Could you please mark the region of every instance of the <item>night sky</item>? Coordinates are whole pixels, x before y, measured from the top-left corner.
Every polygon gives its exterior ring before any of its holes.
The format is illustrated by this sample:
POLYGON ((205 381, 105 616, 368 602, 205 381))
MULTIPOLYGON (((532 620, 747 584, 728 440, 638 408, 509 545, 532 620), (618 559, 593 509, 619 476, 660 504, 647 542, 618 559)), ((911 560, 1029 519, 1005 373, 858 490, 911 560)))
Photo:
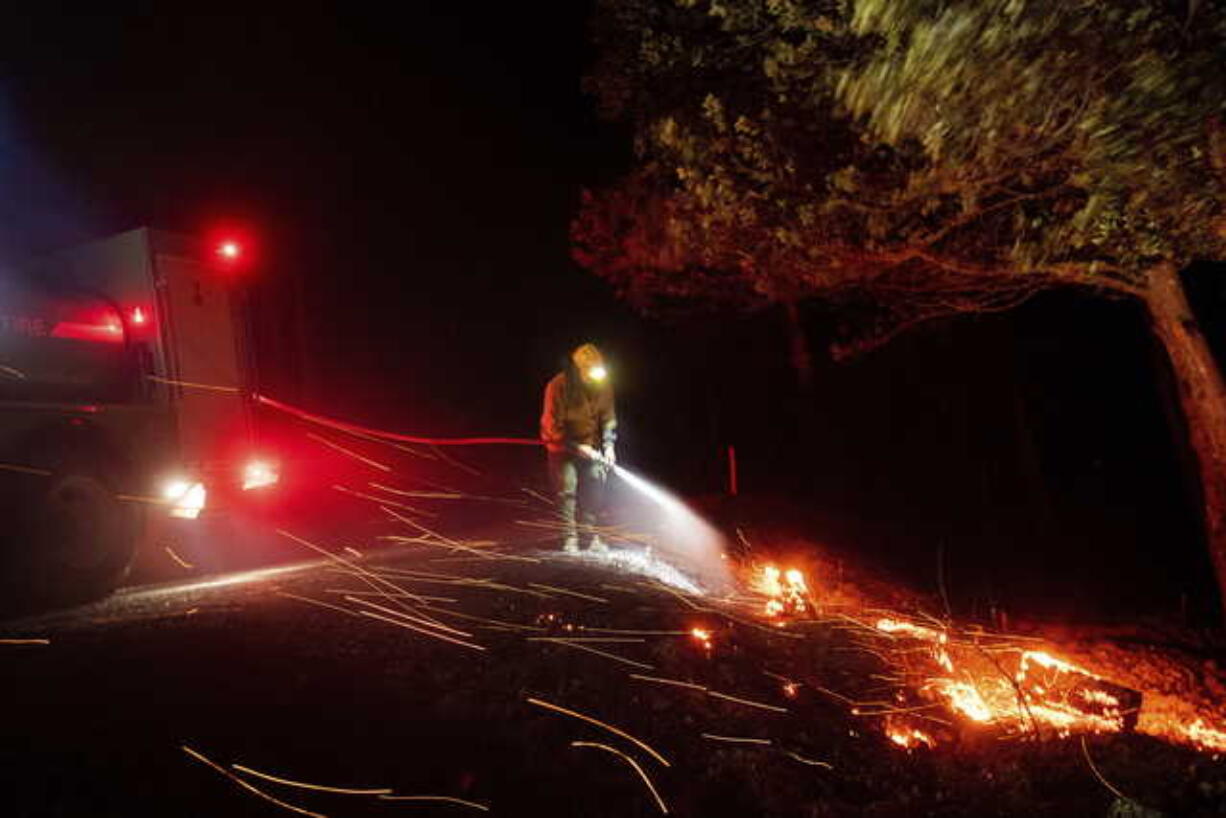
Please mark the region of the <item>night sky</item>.
MULTIPOLYGON (((629 137, 620 126, 599 122, 579 83, 590 56, 584 2, 532 5, 418 2, 395 16, 301 5, 285 10, 207 6, 195 14, 157 3, 68 13, 40 3, 5 14, 0 39, 0 259, 12 259, 146 224, 193 234, 237 223, 259 247, 251 275, 272 365, 264 383, 318 411, 422 434, 535 434, 541 389, 568 347, 590 338, 608 347, 617 369, 627 457, 689 492, 719 492, 724 445, 738 445, 747 490, 801 498, 813 512, 811 536, 847 548, 861 548, 930 582, 934 552, 943 551, 968 605, 990 599, 1037 599, 1055 609, 1071 603, 1086 575, 1115 576, 1094 597, 1104 610, 1173 609, 1181 594, 1207 595, 1189 466, 1172 429, 1169 386, 1138 309, 1067 294, 1045 296, 1010 315, 935 324, 855 363, 835 365, 820 355, 830 316, 813 307, 808 321, 818 360, 814 394, 800 395, 787 367, 785 338, 777 314, 662 327, 639 319, 569 259, 567 231, 582 189, 611 182, 630 165, 629 137), (1007 588, 1022 563, 1028 580, 1007 588)), ((1198 300, 1217 328, 1213 288, 1200 288, 1198 300)))
POLYGON ((311 382, 330 400, 374 420, 456 431, 499 418, 484 407, 469 419, 455 408, 476 403, 520 381, 547 377, 564 347, 602 330, 592 318, 617 308, 603 287, 569 262, 567 227, 582 187, 615 178, 629 154, 622 133, 599 125, 579 86, 587 54, 584 4, 560 4, 542 19, 511 6, 421 3, 402 16, 296 7, 291 14, 266 8, 169 14, 156 4, 81 15, 41 8, 5 26, 0 91, 0 183, 21 195, 5 197, 0 252, 11 258, 145 224, 199 234, 222 222, 243 225, 260 252, 251 276, 264 301, 285 301, 300 283, 305 294, 311 382), (371 374, 396 373, 371 392, 371 374), (472 373, 471 382, 457 382, 456 371, 472 373))

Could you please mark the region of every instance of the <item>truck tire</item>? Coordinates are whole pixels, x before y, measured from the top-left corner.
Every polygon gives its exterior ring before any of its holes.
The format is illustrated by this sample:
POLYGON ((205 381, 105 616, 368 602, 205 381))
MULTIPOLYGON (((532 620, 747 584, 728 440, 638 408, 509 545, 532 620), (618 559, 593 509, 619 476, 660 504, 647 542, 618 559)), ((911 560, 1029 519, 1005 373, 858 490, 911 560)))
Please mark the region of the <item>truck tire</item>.
POLYGON ((133 503, 121 501, 101 474, 87 466, 62 466, 34 487, 30 505, 25 513, 23 547, 31 569, 32 590, 37 598, 58 604, 75 603, 98 598, 112 591, 126 575, 134 554, 140 531, 140 511, 133 503))

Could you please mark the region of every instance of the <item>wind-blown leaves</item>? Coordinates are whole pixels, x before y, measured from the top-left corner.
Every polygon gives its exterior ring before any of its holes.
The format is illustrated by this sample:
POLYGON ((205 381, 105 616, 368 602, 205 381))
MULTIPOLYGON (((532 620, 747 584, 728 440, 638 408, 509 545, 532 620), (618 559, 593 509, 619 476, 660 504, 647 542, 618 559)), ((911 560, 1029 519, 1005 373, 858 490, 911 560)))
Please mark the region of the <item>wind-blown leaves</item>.
POLYGON ((602 53, 590 83, 606 111, 633 123, 640 165, 620 187, 588 197, 573 230, 577 258, 646 309, 702 303, 745 307, 812 296, 876 304, 883 318, 862 329, 869 340, 934 315, 1006 308, 1046 286, 1069 284, 1143 295, 1154 263, 1226 256, 1226 156, 1220 123, 1226 116, 1226 13, 1221 2, 1206 2, 1188 26, 1184 3, 1060 0, 602 0, 593 26, 602 53))

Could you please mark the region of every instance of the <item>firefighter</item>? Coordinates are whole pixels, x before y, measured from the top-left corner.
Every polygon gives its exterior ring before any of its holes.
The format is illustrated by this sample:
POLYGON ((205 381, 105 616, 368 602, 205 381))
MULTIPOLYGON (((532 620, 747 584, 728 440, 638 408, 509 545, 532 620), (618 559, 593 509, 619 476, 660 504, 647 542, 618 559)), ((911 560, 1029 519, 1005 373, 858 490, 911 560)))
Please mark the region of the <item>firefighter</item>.
POLYGON ((571 353, 564 369, 550 380, 545 390, 541 427, 541 438, 548 452, 548 473, 563 524, 563 550, 572 553, 578 552, 580 544, 580 523, 588 537, 588 549, 594 552, 604 552, 608 548, 594 531, 608 470, 616 463, 615 445, 617 424, 612 390, 603 357, 595 345, 586 342, 571 353))

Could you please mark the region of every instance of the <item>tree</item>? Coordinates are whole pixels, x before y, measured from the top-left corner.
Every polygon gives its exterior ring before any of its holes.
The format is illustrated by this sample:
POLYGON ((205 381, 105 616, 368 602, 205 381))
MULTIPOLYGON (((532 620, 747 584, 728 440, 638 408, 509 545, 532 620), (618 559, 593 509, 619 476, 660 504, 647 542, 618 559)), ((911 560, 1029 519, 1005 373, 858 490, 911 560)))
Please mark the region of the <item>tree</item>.
POLYGON ((818 297, 846 307, 857 320, 833 351, 840 356, 880 344, 914 324, 939 316, 1009 309, 1045 288, 1074 286, 1108 297, 1136 298, 1145 305, 1156 337, 1169 354, 1200 469, 1208 541, 1219 584, 1226 599, 1226 388, 1188 304, 1177 272, 1191 260, 1226 258, 1226 3, 1119 0, 601 0, 593 24, 601 54, 589 83, 606 113, 632 122, 638 162, 621 184, 586 198, 572 229, 575 257, 646 311, 705 305, 746 308, 818 297))

